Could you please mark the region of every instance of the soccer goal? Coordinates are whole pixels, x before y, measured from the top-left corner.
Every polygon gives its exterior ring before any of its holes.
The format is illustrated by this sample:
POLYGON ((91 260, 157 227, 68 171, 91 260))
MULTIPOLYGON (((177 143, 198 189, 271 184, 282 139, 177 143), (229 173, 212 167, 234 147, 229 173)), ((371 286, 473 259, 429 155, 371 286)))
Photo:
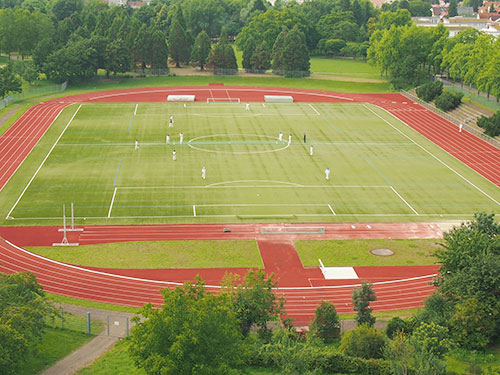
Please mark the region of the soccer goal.
POLYGON ((292 96, 272 95, 265 95, 264 98, 265 98, 265 102, 272 103, 293 103, 294 101, 292 96))
POLYGON ((240 98, 231 98, 228 97, 224 98, 207 98, 207 103, 240 103, 240 98))
POLYGON ((167 101, 170 102, 194 102, 195 100, 195 95, 168 95, 167 97, 167 101))

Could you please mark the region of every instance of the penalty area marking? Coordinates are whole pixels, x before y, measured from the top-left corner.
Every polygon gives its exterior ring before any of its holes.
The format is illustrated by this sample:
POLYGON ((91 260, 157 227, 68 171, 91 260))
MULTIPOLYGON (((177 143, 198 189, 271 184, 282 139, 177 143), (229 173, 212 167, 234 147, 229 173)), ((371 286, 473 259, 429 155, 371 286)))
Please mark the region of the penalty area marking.
POLYGON ((309 105, 318 116, 320 116, 320 114, 318 110, 311 104, 309 104, 309 105))
POLYGON ((333 209, 329 203, 328 206, 328 207, 334 216, 336 216, 336 214, 334 210, 333 209))
MULTIPOLYGON (((431 156, 436 160, 460 177, 484 195, 500 206, 500 203, 488 194, 474 184, 469 180, 447 164, 440 159, 410 137, 404 133, 370 108, 365 104, 363 102, 363 106, 394 129, 399 133, 409 140, 424 151, 431 156)), ((406 126, 414 131, 417 131, 412 128, 405 122, 398 118, 394 115, 388 111, 383 108, 377 106, 399 121, 406 125, 406 126)), ((457 160, 460 161, 448 152, 444 151, 446 152, 457 160)), ((441 147, 437 145, 437 143, 436 146, 441 147)))
POLYGON ((392 187, 394 186, 389 186, 392 191, 410 208, 416 215, 420 215, 419 214, 403 197, 392 187))
POLYGON ((136 104, 134 112, 134 116, 137 115, 138 104, 136 104))
POLYGON ((8 213, 5 219, 9 219, 13 211, 37 175, 55 147, 58 142, 61 138, 79 111, 83 104, 80 104, 79 106, 73 115, 56 140, 38 168, 35 172, 22 192, 8 213))
POLYGON ((196 217, 196 208, 194 204, 193 207, 193 216, 196 217))
POLYGON ((111 217, 111 213, 113 206, 116 194, 118 188, 116 186, 114 190, 114 191, 110 205, 110 208, 109 209, 107 218, 110 218, 111 217))

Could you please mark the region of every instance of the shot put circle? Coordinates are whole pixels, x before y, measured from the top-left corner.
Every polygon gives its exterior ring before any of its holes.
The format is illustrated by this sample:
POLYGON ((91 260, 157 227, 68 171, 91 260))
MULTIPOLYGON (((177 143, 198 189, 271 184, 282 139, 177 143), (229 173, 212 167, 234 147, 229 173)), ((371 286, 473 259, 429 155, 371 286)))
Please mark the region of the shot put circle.
POLYGON ((390 256, 394 255, 394 251, 384 248, 380 248, 378 249, 374 249, 369 252, 372 254, 378 256, 390 256))
MULTIPOLYGON (((268 139, 276 142, 275 144, 271 143, 265 144, 265 146, 269 145, 270 146, 279 145, 279 141, 278 137, 269 136, 265 135, 251 134, 215 134, 213 135, 208 135, 204 136, 196 137, 188 141, 187 143, 189 147, 200 151, 216 153, 227 154, 257 154, 275 152, 281 151, 289 147, 290 143, 283 144, 279 148, 267 150, 245 151, 232 151, 212 150, 205 148, 201 147, 198 145, 193 145, 192 143, 197 141, 211 139, 209 138, 224 137, 226 138, 237 137, 254 137, 258 140, 264 139, 268 139)), ((231 140, 228 140, 226 144, 231 145, 231 140)))

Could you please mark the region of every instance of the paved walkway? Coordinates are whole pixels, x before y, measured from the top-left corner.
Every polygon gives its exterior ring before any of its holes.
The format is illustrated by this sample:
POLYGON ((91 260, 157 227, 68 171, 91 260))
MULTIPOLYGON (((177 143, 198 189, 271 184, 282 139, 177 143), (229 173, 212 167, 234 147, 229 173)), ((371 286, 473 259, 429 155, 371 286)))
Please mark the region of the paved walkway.
MULTIPOLYGON (((108 336, 106 326, 104 331, 86 344, 76 350, 43 372, 42 375, 69 375, 73 374, 77 371, 90 365, 96 360, 105 354, 121 337, 125 337, 126 333, 126 326, 122 324, 117 326, 113 324, 112 336, 108 336)), ((131 328, 133 324, 130 320, 135 314, 84 307, 65 304, 57 304, 57 306, 61 306, 65 312, 68 312, 73 314, 86 316, 89 311, 92 317, 103 321, 107 324, 108 316, 117 319, 122 319, 129 318, 131 328)))

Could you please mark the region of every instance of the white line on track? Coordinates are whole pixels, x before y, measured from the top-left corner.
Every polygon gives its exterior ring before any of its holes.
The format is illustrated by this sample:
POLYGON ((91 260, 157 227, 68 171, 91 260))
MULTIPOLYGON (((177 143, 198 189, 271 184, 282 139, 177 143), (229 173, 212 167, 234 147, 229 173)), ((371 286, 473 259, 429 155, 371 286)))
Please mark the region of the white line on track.
POLYGON ((309 105, 318 116, 320 115, 319 111, 311 104, 309 104, 309 105))
MULTIPOLYGON (((64 268, 69 268, 87 273, 120 279, 150 283, 154 284, 175 285, 183 285, 181 283, 138 278, 113 274, 93 270, 56 261, 28 251, 14 244, 7 240, 4 241, 17 250, 22 252, 32 259, 34 257, 42 260, 51 263, 61 266, 64 268)), ((323 286, 312 287, 308 286, 302 287, 284 287, 272 288, 276 290, 306 290, 337 289, 358 287, 362 284, 353 284, 349 285, 323 286)), ((438 274, 431 274, 422 276, 403 279, 379 282, 375 282, 371 285, 381 285, 398 283, 418 280, 435 277, 438 274)), ((214 285, 206 285, 206 287, 211 288, 220 289, 222 286, 214 285)))
POLYGON ((69 126, 79 111, 83 104, 80 104, 79 106, 65 127, 55 142, 42 162, 34 174, 31 178, 19 197, 18 198, 7 215, 6 218, 7 220, 19 202, 26 191, 29 187, 36 176, 48 158, 58 142, 61 138, 66 130, 69 126))
POLYGON ((403 197, 392 187, 394 186, 390 186, 391 190, 409 207, 416 215, 420 215, 419 214, 403 197))
POLYGON ((336 216, 336 214, 334 210, 333 209, 329 203, 328 206, 333 215, 336 216))
MULTIPOLYGON (((447 164, 433 154, 424 147, 415 141, 396 127, 389 122, 363 103, 363 106, 398 132, 413 143, 431 156, 436 160, 460 177, 480 192, 498 205, 500 206, 500 203, 488 194, 474 184, 469 180, 447 164)), ((405 124, 408 128, 413 129, 407 124, 403 121, 395 116, 391 113, 383 108, 377 106, 399 121, 405 124)), ((454 156, 449 153, 449 155, 454 156)))
POLYGON ((136 104, 134 112, 134 116, 137 115, 138 104, 136 104))
POLYGON ((110 218, 111 217, 111 213, 113 206, 116 194, 118 188, 116 186, 114 190, 114 191, 110 205, 110 208, 109 209, 107 218, 110 218))

